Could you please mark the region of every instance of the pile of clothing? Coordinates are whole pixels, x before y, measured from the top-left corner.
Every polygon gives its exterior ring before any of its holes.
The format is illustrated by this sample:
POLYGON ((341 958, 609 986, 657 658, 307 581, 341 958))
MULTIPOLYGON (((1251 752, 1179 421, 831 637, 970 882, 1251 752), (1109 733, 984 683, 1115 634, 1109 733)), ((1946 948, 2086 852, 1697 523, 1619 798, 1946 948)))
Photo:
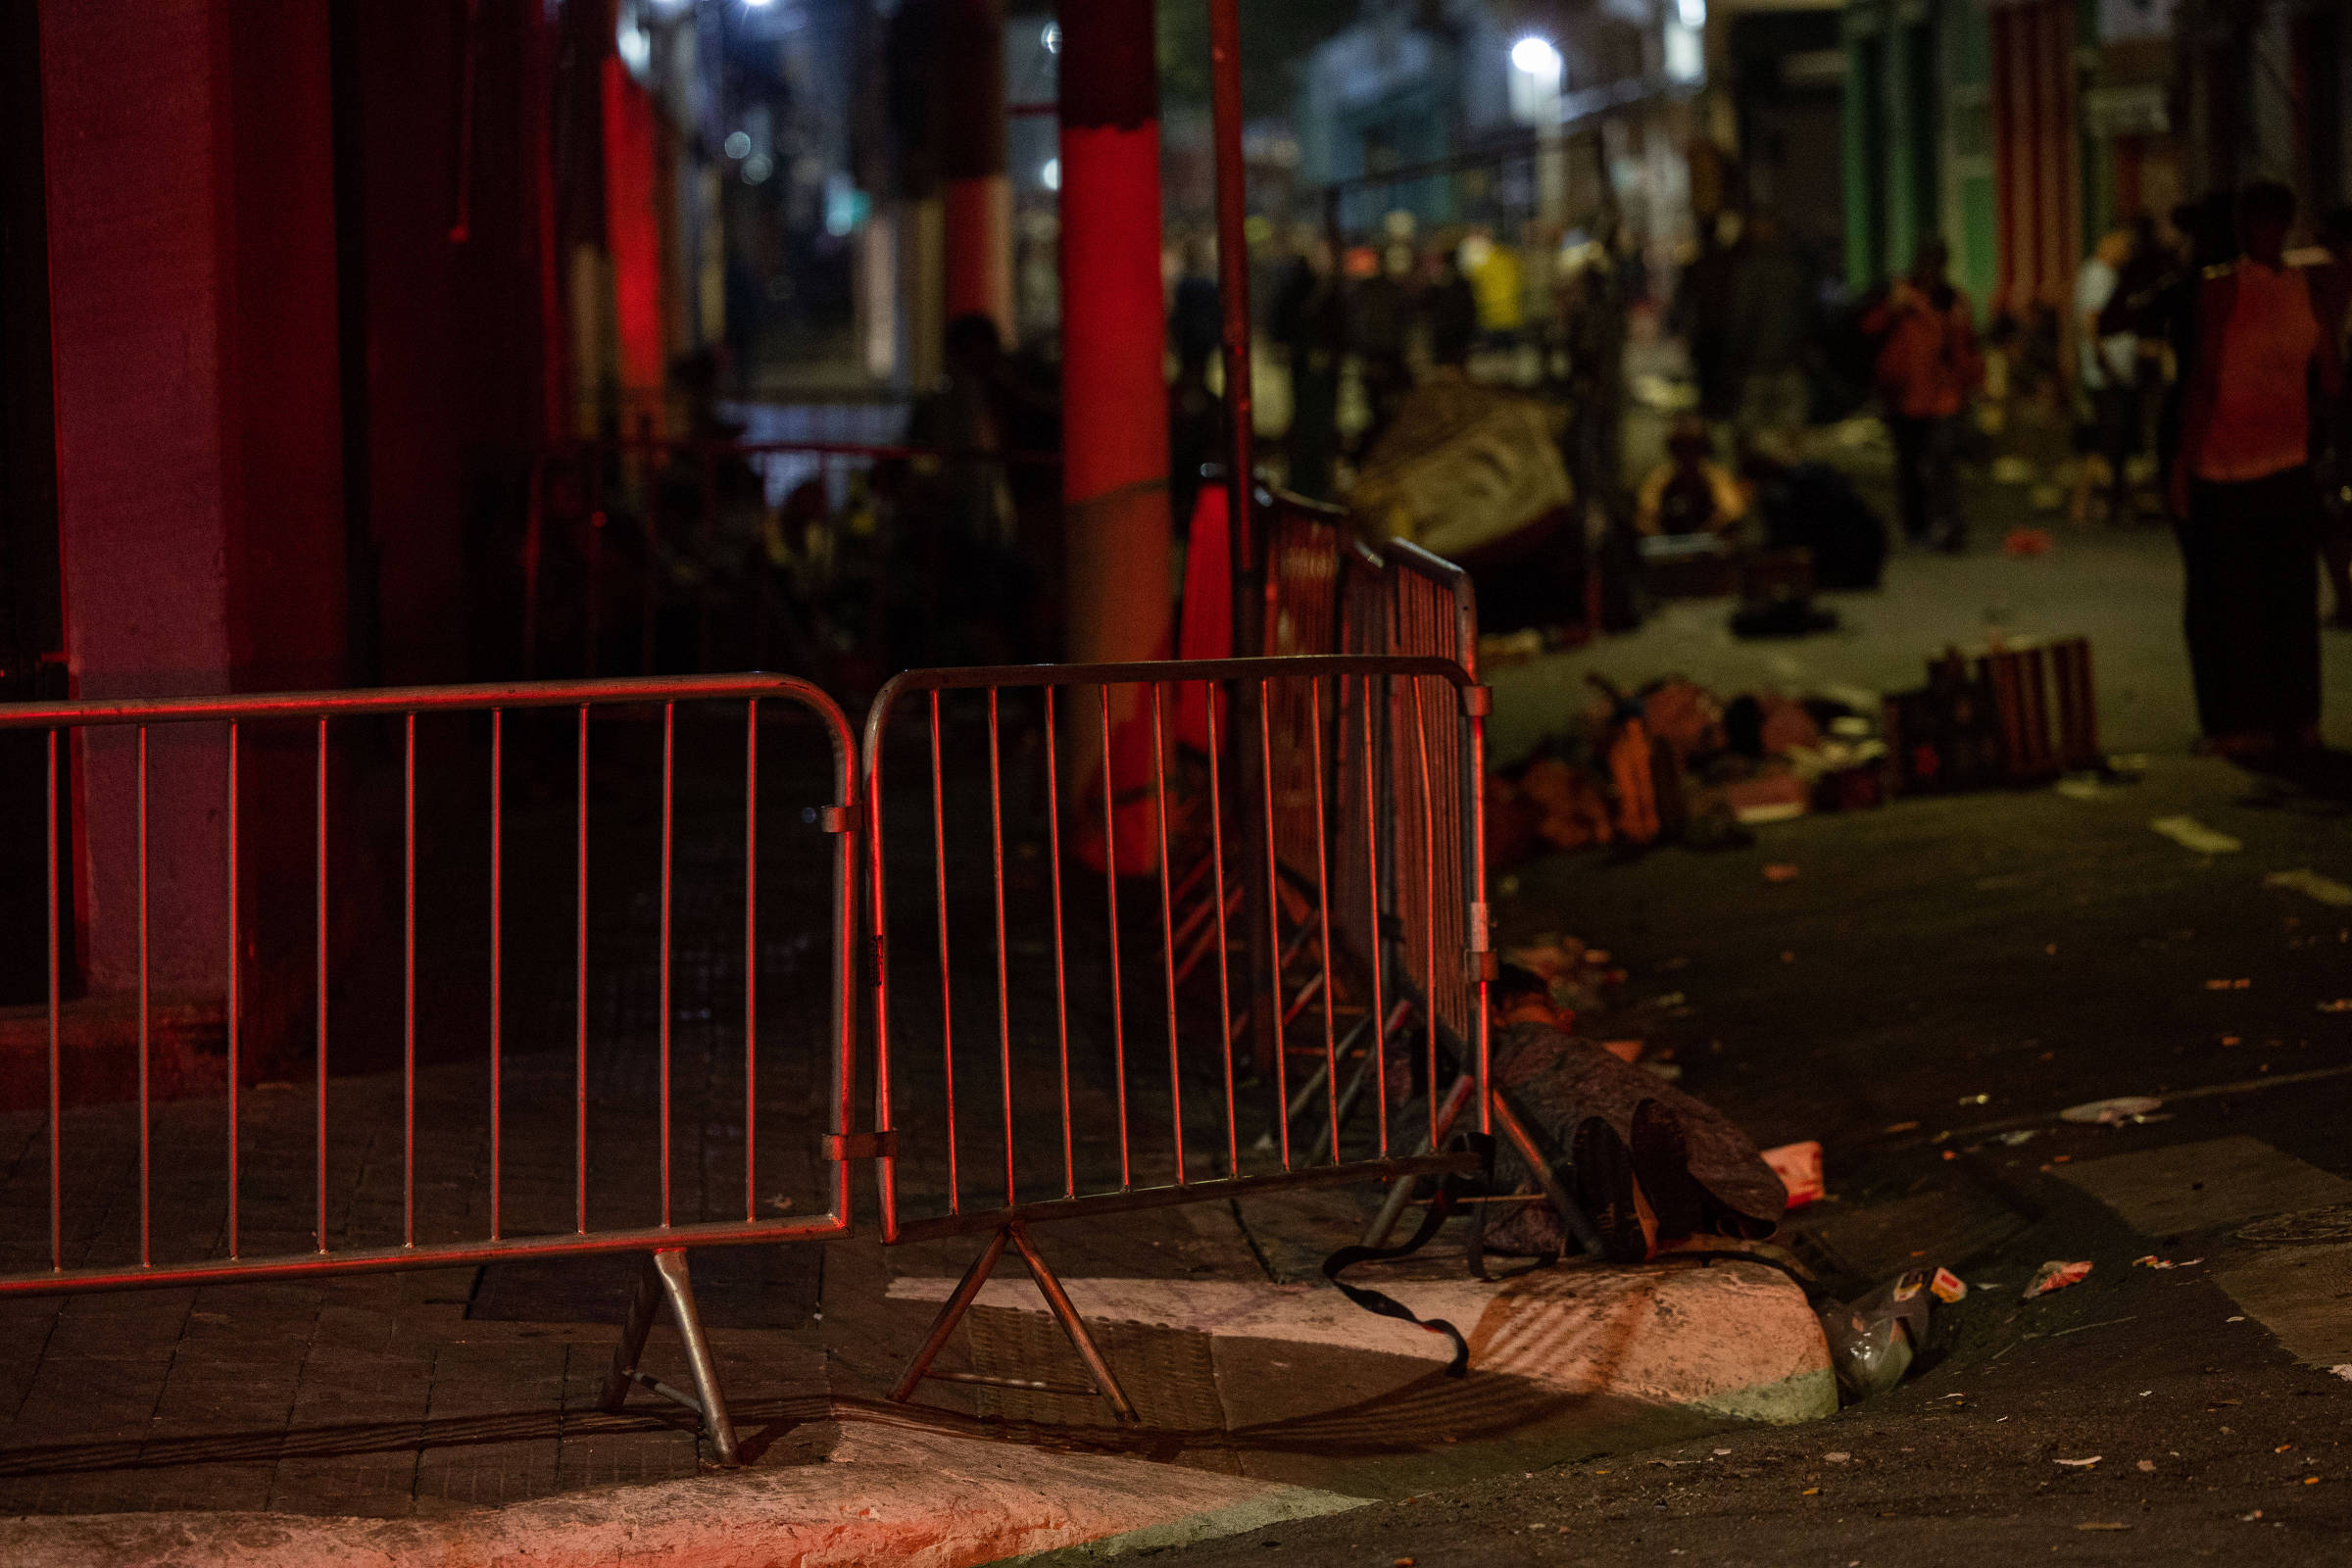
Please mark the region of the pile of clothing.
POLYGON ((1747 826, 1822 809, 1850 809, 1878 806, 1885 799, 1886 749, 1863 693, 1848 701, 1822 695, 1800 699, 1770 692, 1738 695, 1728 701, 1680 676, 1657 680, 1629 695, 1592 676, 1600 697, 1567 732, 1547 739, 1533 755, 1493 774, 1488 793, 1490 864, 1503 869, 1546 849, 1647 845, 1670 841, 1705 848, 1744 844, 1747 826))

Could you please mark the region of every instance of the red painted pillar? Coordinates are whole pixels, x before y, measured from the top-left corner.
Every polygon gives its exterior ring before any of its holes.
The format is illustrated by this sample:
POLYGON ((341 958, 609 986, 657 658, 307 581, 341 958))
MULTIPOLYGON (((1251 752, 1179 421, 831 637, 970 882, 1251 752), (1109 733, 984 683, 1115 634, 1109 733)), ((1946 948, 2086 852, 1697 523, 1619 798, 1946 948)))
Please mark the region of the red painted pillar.
POLYGON ((654 104, 616 56, 606 56, 600 69, 607 238, 613 273, 623 435, 662 434, 665 363, 662 290, 662 249, 656 176, 657 141, 654 104))
MULTIPOLYGON (((1165 332, 1160 272, 1160 184, 1152 0, 1071 0, 1061 14, 1060 133, 1063 356, 1064 515, 1069 655, 1077 662, 1159 659, 1168 653, 1171 605, 1167 394, 1163 374, 1165 332)), ((1157 862, 1148 795, 1152 759, 1149 707, 1140 688, 1111 692, 1113 789, 1137 804, 1118 812, 1118 859, 1122 870, 1148 870, 1157 862)), ((1100 757, 1100 737, 1091 727, 1074 737, 1082 765, 1100 757)), ((1099 767, 1086 766, 1095 787, 1080 800, 1101 799, 1099 767)))
MULTIPOLYGON (((344 557, 327 10, 305 0, 78 0, 40 6, 40 59, 66 648, 75 695, 96 698, 335 686, 346 677, 344 557)), ((224 989, 228 940, 222 811, 226 737, 215 726, 156 730, 149 743, 150 978, 155 994, 219 998, 224 989)), ((78 894, 92 990, 130 991, 139 981, 136 738, 118 729, 90 732, 77 753, 78 894)), ((302 905, 271 880, 310 829, 308 814, 276 809, 270 742, 248 735, 242 903, 248 914, 302 905)), ((267 968, 275 951, 248 925, 244 956, 250 969, 267 968)), ((291 1005, 308 1005, 308 988, 270 987, 291 1005)))
POLYGON ((1008 343, 1012 335, 1011 195, 1007 174, 1004 76, 1004 0, 949 0, 942 11, 937 59, 942 99, 939 154, 945 227, 945 316, 948 320, 972 313, 991 317, 1008 343))

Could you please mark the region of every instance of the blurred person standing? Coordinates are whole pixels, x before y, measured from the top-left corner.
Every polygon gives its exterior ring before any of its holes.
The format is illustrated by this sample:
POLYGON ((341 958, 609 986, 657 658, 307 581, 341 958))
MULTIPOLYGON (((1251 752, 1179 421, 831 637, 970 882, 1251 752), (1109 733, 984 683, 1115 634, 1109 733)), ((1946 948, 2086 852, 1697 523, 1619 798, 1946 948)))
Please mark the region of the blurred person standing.
POLYGON ((1622 277, 1611 243, 1613 225, 1604 218, 1602 234, 1577 248, 1562 271, 1559 313, 1568 366, 1567 390, 1571 411, 1563 440, 1566 465, 1579 496, 1605 504, 1623 491, 1623 425, 1628 311, 1622 277))
POLYGON ((1464 368, 1480 328, 1479 301, 1465 271, 1465 260, 1475 260, 1477 253, 1470 240, 1457 246, 1441 249, 1434 258, 1430 279, 1422 290, 1419 303, 1432 367, 1458 369, 1464 368))
POLYGON ((1414 303, 1409 282, 1414 258, 1409 244, 1395 240, 1381 248, 1369 273, 1356 281, 1347 300, 1347 325, 1371 417, 1359 436, 1359 450, 1368 449, 1390 425, 1412 381, 1407 355, 1414 303))
POLYGON ((1725 342, 1726 368, 1737 389, 1735 424, 1740 449, 1750 448, 1767 432, 1800 432, 1808 422, 1809 388, 1804 358, 1811 338, 1812 293, 1805 267, 1775 215, 1763 212, 1753 219, 1733 270, 1725 342))
MULTIPOLYGON (((2352 386, 2325 405, 2316 423, 2317 471, 2323 507, 2321 553, 2332 599, 2331 623, 2339 628, 2352 628, 2352 386)), ((2317 238, 2329 260, 2314 277, 2315 300, 2320 304, 2321 325, 2334 340, 2340 363, 2352 348, 2352 207, 2338 207, 2322 218, 2317 238)))
POLYGON ((2128 521, 2131 509, 2129 463, 2139 451, 2138 333, 2124 319, 2128 307, 2121 293, 2126 269, 2135 260, 2135 241, 2131 229, 2119 225, 2103 235, 2079 270, 2073 304, 2077 346, 2076 381, 2089 404, 2092 438, 2074 486, 2070 514, 2077 525, 2088 521, 2091 492, 2103 476, 2107 489, 2108 522, 2128 521))
POLYGON ((1341 368, 1346 348, 1347 323, 1334 247, 1327 237, 1317 233, 1292 261, 1273 299, 1270 323, 1275 341, 1282 348, 1291 379, 1293 411, 1289 442, 1289 489, 1317 500, 1332 497, 1341 368))
POLYGON ((2325 329, 2310 270, 2288 267, 2283 248, 2297 206, 2292 191, 2275 181, 2256 181, 2240 191, 2235 208, 2241 260, 2207 271, 2196 293, 2195 358, 2186 370, 2181 448, 2170 484, 2182 523, 2185 571, 2184 621, 2202 728, 2213 751, 2241 759, 2318 747, 2321 695, 2318 592, 2313 579, 2320 528, 2320 503, 2310 459, 2314 384, 2327 405, 2341 393, 2341 368, 2334 334, 2325 329))
POLYGON ((1896 453, 1898 487, 1904 529, 1910 540, 1958 554, 1965 546, 1965 522, 1959 506, 1957 461, 1963 435, 1962 415, 1984 372, 1969 300, 1948 278, 1949 252, 1940 237, 1922 242, 1908 275, 1893 280, 1884 300, 1864 316, 1863 329, 1879 343, 1874 369, 1896 453))
POLYGON ((1219 460, 1224 452, 1223 404, 1209 386, 1208 371, 1222 345, 1222 319, 1214 239, 1199 234, 1185 243, 1183 270, 1174 287, 1167 328, 1168 344, 1177 361, 1176 378, 1170 389, 1170 505, 1180 527, 1188 520, 1200 484, 1202 466, 1219 460))
POLYGON ((1712 423, 1731 419, 1737 409, 1737 391, 1729 365, 1729 345, 1734 290, 1740 255, 1739 246, 1743 230, 1742 216, 1728 210, 1701 223, 1698 253, 1681 272, 1671 313, 1671 328, 1684 339, 1699 391, 1698 413, 1712 423))
POLYGON ((1473 289, 1480 347, 1503 351, 1517 346, 1524 324, 1521 258, 1513 246, 1495 241, 1482 225, 1465 238, 1458 250, 1460 270, 1473 289))

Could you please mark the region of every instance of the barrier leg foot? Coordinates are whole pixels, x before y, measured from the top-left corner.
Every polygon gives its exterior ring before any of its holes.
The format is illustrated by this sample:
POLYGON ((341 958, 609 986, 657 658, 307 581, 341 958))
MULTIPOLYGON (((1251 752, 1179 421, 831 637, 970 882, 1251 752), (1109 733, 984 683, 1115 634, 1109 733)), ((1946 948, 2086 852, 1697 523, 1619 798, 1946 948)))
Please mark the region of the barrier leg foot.
POLYGON ((923 1344, 889 1396, 895 1401, 906 1402, 925 1379, 1031 1392, 1098 1396, 1108 1401, 1119 1421, 1132 1424, 1140 1418, 1054 1272, 1038 1252, 1018 1221, 1000 1227, 942 1305, 923 1344), (1089 1371, 1092 1387, 1079 1387, 963 1372, 933 1372, 932 1364, 1009 1246, 1016 1250, 1055 1318, 1089 1371))
POLYGON ((938 1313, 924 1342, 889 1397, 898 1402, 907 1402, 930 1372, 931 1365, 1001 1258, 1008 1243, 1008 1229, 1000 1229, 966 1271, 938 1313))
POLYGON ((696 1413, 701 1419, 719 1463, 730 1466, 738 1463, 737 1442, 712 1356, 692 1293, 684 1249, 663 1249, 649 1254, 632 1294, 622 1332, 602 1395, 601 1404, 608 1412, 620 1412, 631 1385, 639 1385, 696 1413), (695 1393, 687 1394, 642 1371, 639 1364, 656 1312, 665 1298, 685 1343, 695 1393))
POLYGON ((1013 1221, 1001 1234, 1008 1235, 1053 1313, 1087 1367, 1099 1394, 1110 1404, 1118 1420, 1131 1425, 1140 1418, 1059 1281, 1036 1250, 1020 1222, 1013 1221))
MULTIPOLYGON (((1386 1247, 1422 1178, 1405 1175, 1393 1181, 1383 1205, 1360 1239, 1360 1246, 1376 1249, 1386 1247)), ((1475 1081, 1466 1075, 1457 1079, 1439 1103, 1428 1152, 1436 1153, 1442 1150, 1455 1123, 1475 1091, 1475 1081)))

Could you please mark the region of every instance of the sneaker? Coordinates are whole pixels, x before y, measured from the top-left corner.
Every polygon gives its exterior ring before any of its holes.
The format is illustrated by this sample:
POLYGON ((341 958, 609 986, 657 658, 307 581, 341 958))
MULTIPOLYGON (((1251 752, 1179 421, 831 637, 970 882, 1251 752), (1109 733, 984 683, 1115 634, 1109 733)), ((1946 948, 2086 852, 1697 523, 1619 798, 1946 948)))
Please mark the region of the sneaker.
POLYGON ((1589 1117, 1579 1124, 1572 1139, 1570 1159, 1577 1198, 1601 1237, 1604 1258, 1615 1263, 1642 1263, 1650 1250, 1641 1218, 1632 1154, 1622 1137, 1602 1118, 1589 1117))
POLYGON ((1682 1241, 1705 1228, 1707 1195, 1689 1170, 1689 1144, 1679 1119, 1659 1102, 1645 1099, 1637 1105, 1631 1124, 1631 1157, 1636 1182, 1654 1214, 1657 1237, 1662 1242, 1682 1241))

